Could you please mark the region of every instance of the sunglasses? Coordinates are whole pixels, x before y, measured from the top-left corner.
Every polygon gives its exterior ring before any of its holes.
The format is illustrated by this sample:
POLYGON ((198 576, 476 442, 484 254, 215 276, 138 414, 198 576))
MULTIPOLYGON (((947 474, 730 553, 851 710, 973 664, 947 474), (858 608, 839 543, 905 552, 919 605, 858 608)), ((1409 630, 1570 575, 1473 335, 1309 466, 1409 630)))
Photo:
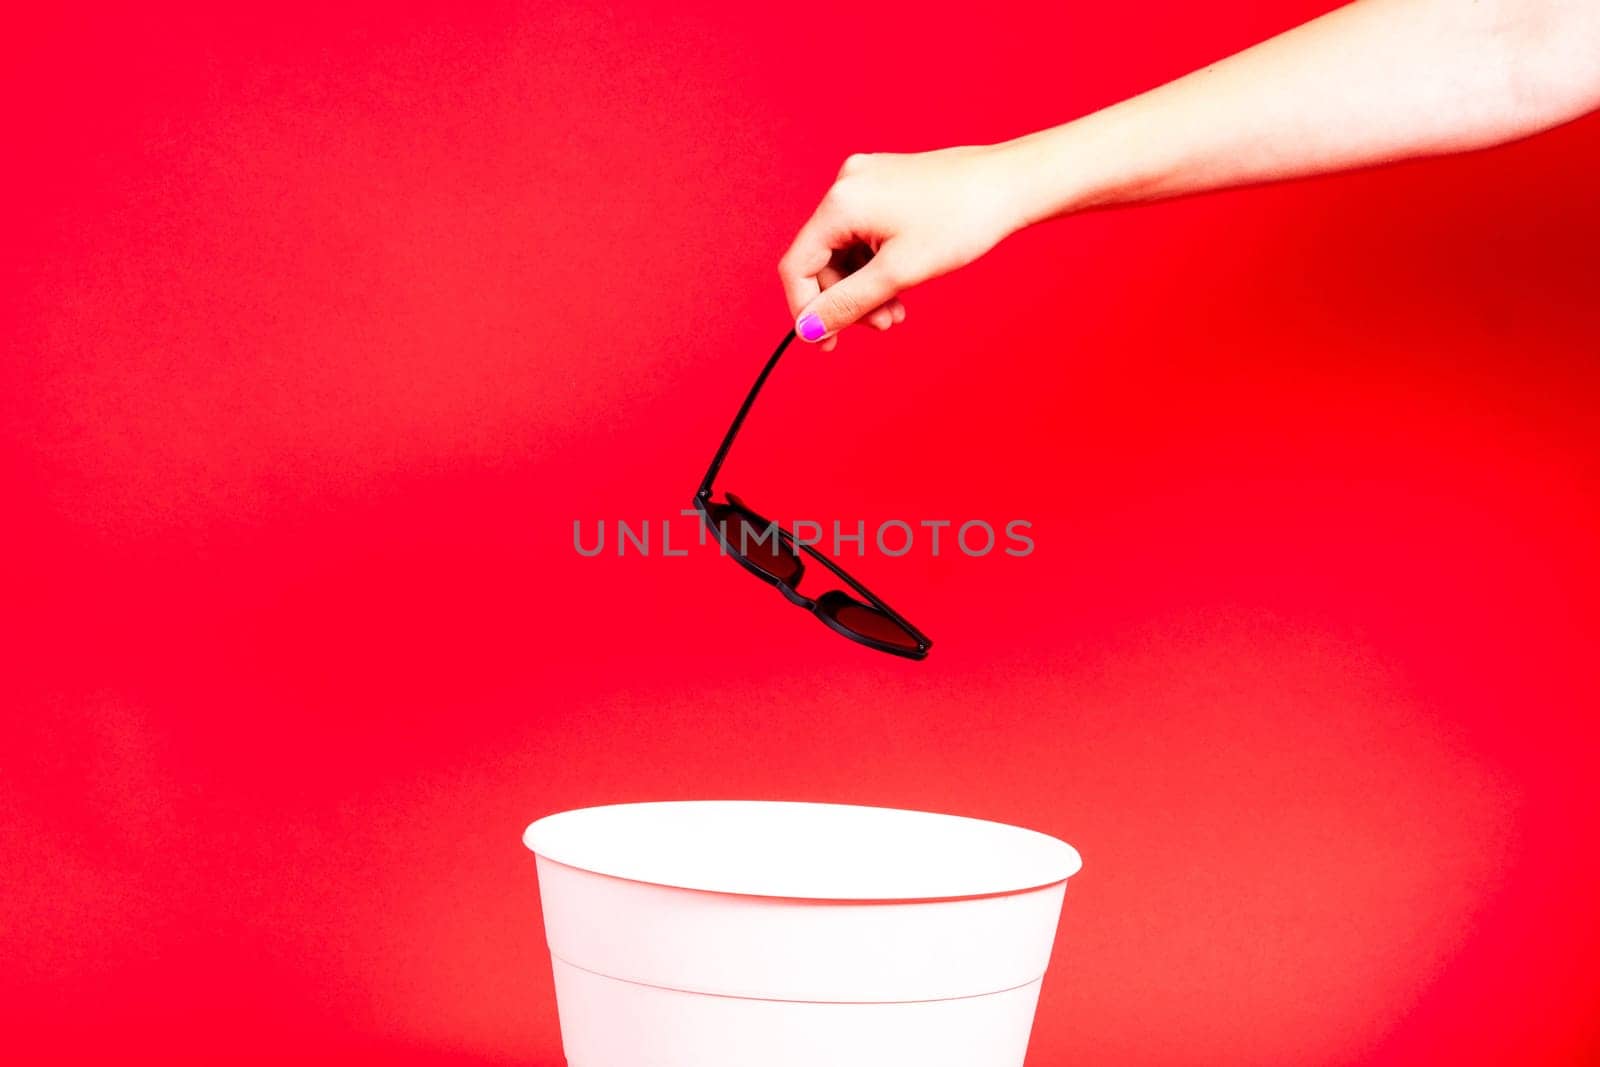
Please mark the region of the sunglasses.
POLYGON ((713 483, 744 420, 767 379, 796 334, 791 329, 773 353, 740 408, 695 497, 694 506, 717 537, 725 553, 733 556, 744 568, 775 587, 788 599, 845 637, 882 652, 919 660, 925 658, 932 641, 827 557, 750 508, 745 501, 729 492, 722 501, 713 500, 713 483), (849 588, 831 588, 812 598, 799 590, 806 568, 803 551, 849 588))

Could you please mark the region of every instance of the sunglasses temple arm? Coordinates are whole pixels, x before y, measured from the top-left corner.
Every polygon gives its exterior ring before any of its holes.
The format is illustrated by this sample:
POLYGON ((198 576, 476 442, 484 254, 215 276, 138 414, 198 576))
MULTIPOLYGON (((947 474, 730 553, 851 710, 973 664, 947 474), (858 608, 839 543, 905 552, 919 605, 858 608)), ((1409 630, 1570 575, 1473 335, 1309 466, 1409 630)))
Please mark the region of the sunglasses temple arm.
POLYGON ((736 415, 728 432, 723 440, 697 493, 697 500, 709 499, 713 482, 743 423, 757 396, 785 350, 796 337, 792 328, 785 336, 764 367, 736 415))
POLYGON ((796 541, 797 546, 810 555, 912 635, 922 644, 928 645, 932 642, 913 625, 858 581, 831 560, 808 544, 796 541))

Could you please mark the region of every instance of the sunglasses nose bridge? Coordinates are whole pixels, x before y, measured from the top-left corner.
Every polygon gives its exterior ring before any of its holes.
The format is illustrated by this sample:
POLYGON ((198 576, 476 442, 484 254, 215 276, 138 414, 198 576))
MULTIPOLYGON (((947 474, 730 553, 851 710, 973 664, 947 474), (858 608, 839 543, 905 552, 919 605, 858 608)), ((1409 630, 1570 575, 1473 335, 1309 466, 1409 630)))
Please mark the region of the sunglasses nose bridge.
POLYGON ((784 596, 793 604, 809 610, 814 606, 814 602, 794 589, 788 583, 780 582, 776 586, 784 596))

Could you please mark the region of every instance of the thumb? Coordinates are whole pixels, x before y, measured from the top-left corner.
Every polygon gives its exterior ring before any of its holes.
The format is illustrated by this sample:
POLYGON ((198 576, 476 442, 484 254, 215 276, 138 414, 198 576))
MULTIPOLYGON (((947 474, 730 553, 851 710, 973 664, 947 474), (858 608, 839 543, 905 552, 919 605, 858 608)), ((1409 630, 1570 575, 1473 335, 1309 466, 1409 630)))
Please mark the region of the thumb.
POLYGON ((818 342, 853 324, 894 297, 900 289, 881 249, 879 254, 853 273, 845 277, 813 299, 797 318, 795 329, 798 336, 808 342, 818 342))

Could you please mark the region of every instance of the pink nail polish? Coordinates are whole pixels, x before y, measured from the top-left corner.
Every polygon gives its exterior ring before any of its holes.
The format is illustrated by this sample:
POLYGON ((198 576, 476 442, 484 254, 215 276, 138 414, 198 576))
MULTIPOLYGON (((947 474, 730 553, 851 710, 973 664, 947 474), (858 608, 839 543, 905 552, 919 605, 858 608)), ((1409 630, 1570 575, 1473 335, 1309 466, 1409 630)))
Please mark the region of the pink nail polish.
POLYGON ((808 342, 815 342, 823 339, 827 331, 825 326, 819 316, 813 312, 808 312, 800 317, 797 324, 797 332, 801 338, 808 342))

